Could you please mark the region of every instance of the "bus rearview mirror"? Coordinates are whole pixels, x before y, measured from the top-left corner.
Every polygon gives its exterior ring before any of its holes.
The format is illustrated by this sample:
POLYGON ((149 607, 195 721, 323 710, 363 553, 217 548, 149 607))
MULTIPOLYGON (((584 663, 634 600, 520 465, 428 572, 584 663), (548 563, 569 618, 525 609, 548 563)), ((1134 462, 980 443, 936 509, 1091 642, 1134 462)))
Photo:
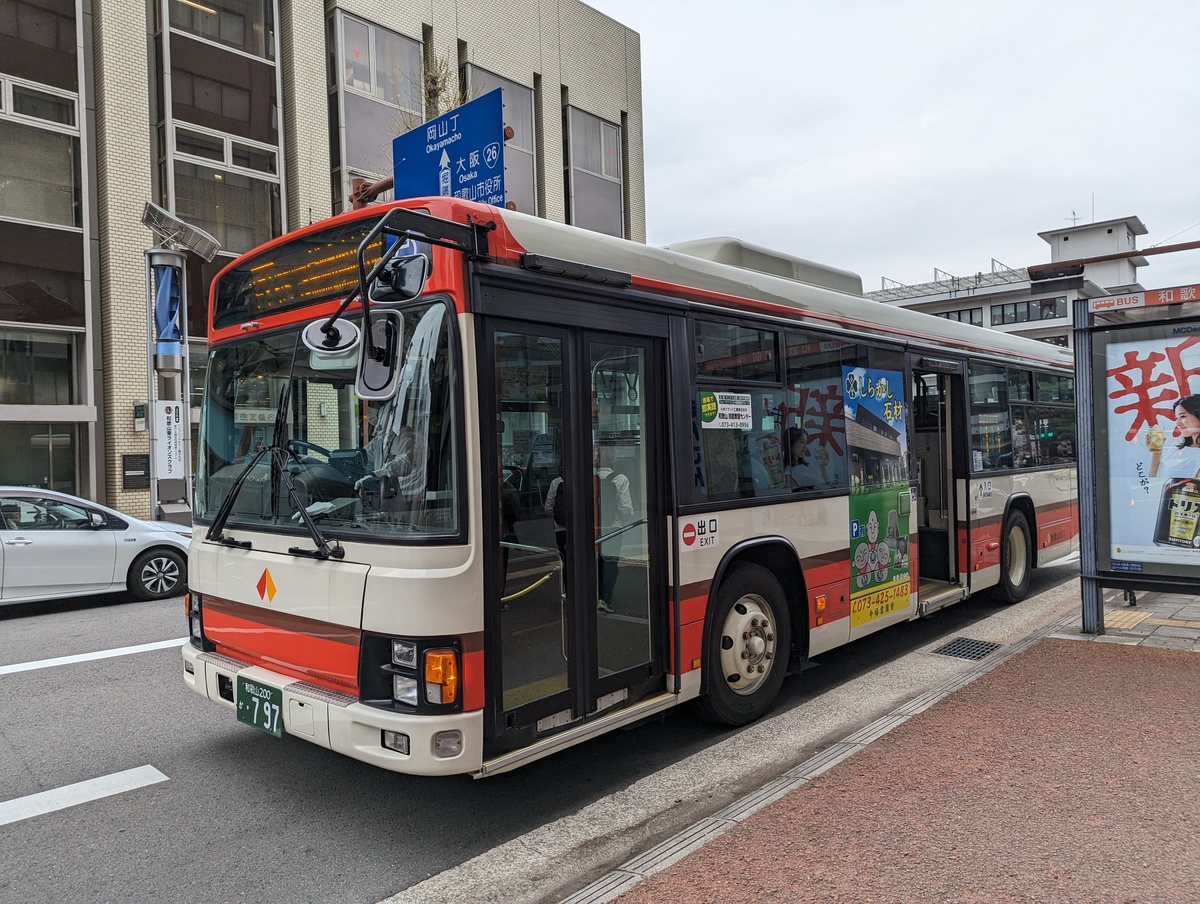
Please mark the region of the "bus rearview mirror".
POLYGON ((392 311, 372 312, 369 336, 369 341, 364 341, 355 383, 355 391, 359 398, 368 401, 386 401, 391 399, 397 391, 401 372, 400 361, 403 336, 403 321, 399 313, 392 311))
POLYGON ((368 290, 371 301, 383 303, 405 301, 415 298, 421 293, 428 275, 428 260, 425 255, 419 254, 414 256, 398 257, 388 262, 379 274, 372 280, 368 290))

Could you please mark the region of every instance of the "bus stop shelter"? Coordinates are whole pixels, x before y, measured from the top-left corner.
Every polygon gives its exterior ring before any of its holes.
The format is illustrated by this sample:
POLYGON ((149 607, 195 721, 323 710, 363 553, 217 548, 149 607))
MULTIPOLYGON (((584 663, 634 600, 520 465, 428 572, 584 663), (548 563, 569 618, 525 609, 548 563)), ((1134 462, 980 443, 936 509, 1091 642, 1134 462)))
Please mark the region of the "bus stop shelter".
POLYGON ((1132 606, 1138 592, 1198 593, 1200 574, 1200 435, 1195 435, 1191 417, 1200 425, 1200 284, 1073 300, 1076 377, 1083 631, 1104 634, 1103 589, 1119 589, 1132 606))

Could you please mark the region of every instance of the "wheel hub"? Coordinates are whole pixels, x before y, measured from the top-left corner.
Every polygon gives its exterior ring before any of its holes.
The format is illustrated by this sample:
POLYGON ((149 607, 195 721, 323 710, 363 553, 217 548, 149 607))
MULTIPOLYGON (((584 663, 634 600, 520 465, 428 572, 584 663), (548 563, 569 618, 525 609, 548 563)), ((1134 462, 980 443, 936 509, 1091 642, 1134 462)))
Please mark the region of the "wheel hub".
POLYGON ((777 646, 773 614, 765 600, 755 595, 747 595, 732 606, 722 628, 720 663, 723 675, 730 688, 739 695, 753 694, 771 673, 777 646))

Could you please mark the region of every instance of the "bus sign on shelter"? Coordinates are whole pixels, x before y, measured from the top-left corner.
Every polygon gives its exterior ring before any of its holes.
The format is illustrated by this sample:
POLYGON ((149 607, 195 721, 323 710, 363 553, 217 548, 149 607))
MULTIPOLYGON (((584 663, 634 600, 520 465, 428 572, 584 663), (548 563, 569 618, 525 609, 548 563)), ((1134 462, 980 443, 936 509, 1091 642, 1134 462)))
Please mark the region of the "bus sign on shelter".
POLYGON ((503 122, 502 89, 498 88, 393 139, 394 193, 397 199, 430 196, 450 196, 501 207, 505 205, 503 146, 503 122))

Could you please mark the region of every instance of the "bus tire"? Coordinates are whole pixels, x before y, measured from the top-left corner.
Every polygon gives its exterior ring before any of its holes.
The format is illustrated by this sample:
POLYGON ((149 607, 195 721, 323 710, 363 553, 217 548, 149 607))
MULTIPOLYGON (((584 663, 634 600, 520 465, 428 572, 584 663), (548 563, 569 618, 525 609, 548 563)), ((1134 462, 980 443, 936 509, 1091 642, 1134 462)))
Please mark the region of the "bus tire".
POLYGON ((1028 591, 1032 567, 1032 553, 1031 534, 1027 519, 1022 512, 1013 509, 1006 518, 1001 544, 1000 581, 1003 594, 1007 602, 1016 603, 1024 599, 1028 591))
POLYGON ((761 716, 774 702, 787 672, 790 649, 790 619, 786 598, 778 580, 770 571, 760 565, 745 565, 734 570, 722 583, 714 601, 706 666, 709 670, 706 694, 699 701, 702 713, 712 721, 731 726, 744 725, 761 716))

